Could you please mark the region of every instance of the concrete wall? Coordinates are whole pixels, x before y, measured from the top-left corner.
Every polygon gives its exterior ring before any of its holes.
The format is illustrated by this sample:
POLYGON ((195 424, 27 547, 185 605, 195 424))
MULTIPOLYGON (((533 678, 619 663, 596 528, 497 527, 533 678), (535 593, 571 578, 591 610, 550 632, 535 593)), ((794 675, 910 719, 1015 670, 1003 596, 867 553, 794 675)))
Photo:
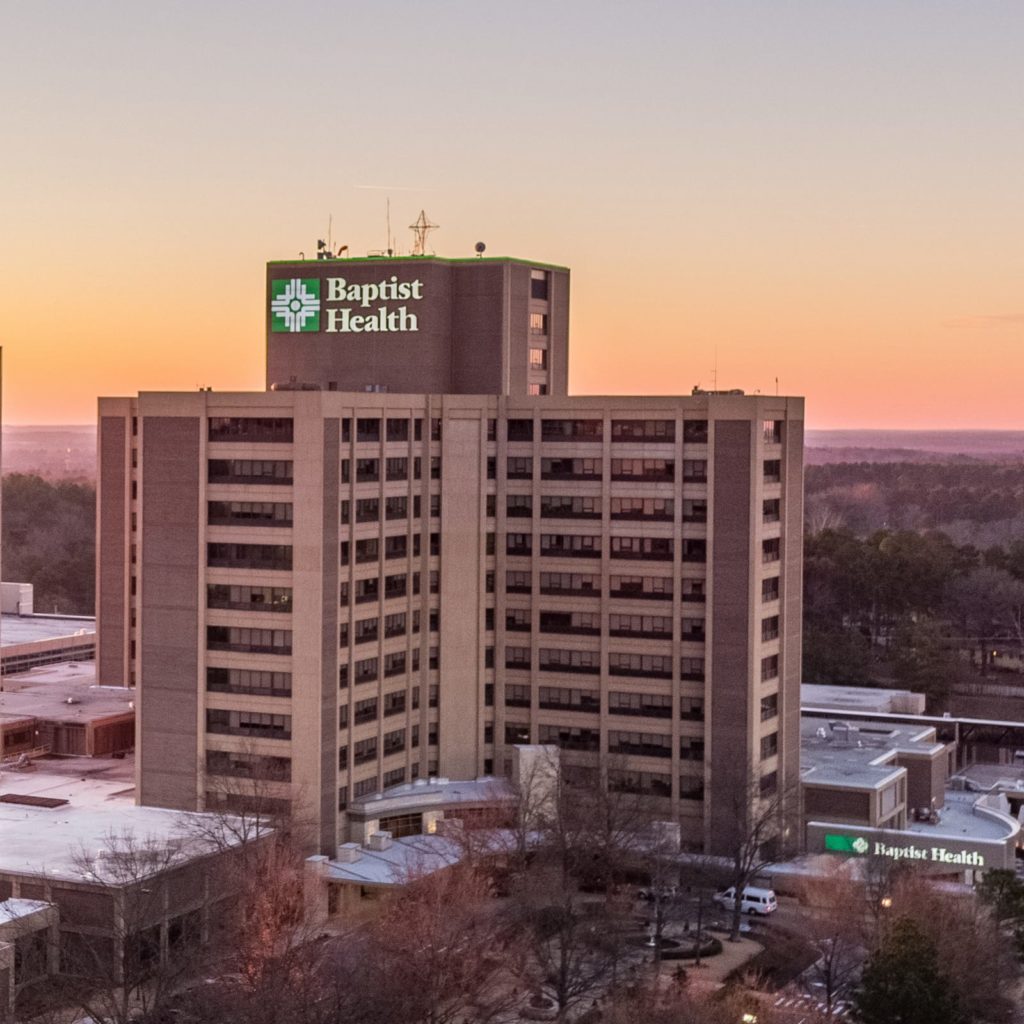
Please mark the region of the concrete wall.
POLYGON ((142 563, 140 615, 141 673, 138 766, 140 803, 187 809, 197 806, 198 707, 202 688, 197 667, 202 646, 199 633, 200 566, 205 562, 205 552, 200 549, 199 520, 202 421, 196 416, 145 416, 141 426, 144 473, 141 530, 142 563))
POLYGON ((96 605, 98 638, 97 651, 97 683, 104 685, 128 685, 130 680, 128 658, 129 607, 128 599, 130 450, 131 422, 130 415, 100 415, 98 435, 97 544, 96 605))

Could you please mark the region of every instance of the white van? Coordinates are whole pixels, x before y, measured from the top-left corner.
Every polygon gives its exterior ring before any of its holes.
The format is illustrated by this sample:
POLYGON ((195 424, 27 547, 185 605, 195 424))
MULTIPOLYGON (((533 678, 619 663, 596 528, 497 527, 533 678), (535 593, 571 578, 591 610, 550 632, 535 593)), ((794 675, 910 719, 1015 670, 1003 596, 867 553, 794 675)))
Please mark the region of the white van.
MULTIPOLYGON (((742 890, 741 901, 741 912, 751 914, 768 915, 776 910, 778 905, 775 892, 770 889, 754 887, 747 887, 742 890)), ((733 909, 735 902, 735 887, 731 887, 715 895, 714 899, 722 908, 733 909)))

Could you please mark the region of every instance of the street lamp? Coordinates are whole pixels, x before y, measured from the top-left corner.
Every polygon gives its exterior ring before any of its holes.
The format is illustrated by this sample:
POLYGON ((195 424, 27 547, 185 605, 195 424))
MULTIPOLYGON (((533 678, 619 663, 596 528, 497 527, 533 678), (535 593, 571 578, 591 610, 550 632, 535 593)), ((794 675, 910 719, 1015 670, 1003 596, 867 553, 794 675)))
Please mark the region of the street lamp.
POLYGON ((758 1019, 756 1015, 752 1013, 747 1012, 742 1015, 741 1020, 741 1024, 757 1024, 758 1019))

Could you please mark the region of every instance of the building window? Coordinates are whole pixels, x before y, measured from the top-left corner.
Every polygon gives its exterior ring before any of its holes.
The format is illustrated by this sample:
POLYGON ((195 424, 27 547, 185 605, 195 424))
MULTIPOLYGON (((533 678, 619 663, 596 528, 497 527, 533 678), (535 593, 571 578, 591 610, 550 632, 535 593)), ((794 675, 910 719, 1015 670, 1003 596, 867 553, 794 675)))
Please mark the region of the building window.
POLYGON ((648 694, 617 691, 610 691, 608 695, 608 710, 610 714, 658 718, 670 718, 672 711, 672 699, 670 695, 664 694, 648 694))
POLYGON ((211 459, 207 465, 207 480, 211 483, 245 483, 290 484, 292 480, 292 460, 274 459, 211 459))
POLYGON ((630 537, 612 536, 611 541, 611 550, 610 557, 614 559, 649 560, 671 561, 674 555, 673 542, 672 538, 645 537, 630 537))
POLYGON ((766 617, 762 621, 761 638, 764 643, 778 638, 779 634, 779 626, 780 620, 778 615, 766 617))
MULTIPOLYGON (((513 494, 506 497, 506 517, 511 518, 527 518, 532 517, 532 495, 523 495, 513 494)), ((489 503, 493 501, 494 495, 487 495, 489 503)))
POLYGON ((600 732, 596 729, 574 727, 559 725, 541 724, 538 730, 538 743, 554 745, 566 750, 595 751, 600 750, 600 732))
POLYGON ((701 697, 687 696, 681 696, 679 718, 683 721, 704 721, 705 714, 704 707, 704 699, 701 697))
POLYGON ((380 442, 380 420, 375 418, 358 418, 356 421, 356 438, 357 442, 380 442))
POLYGON ((760 720, 763 722, 768 721, 778 716, 778 693, 760 698, 760 720))
MULTIPOLYGON (((507 610, 505 624, 506 631, 531 632, 531 614, 529 609, 512 608, 507 610)), ((489 609, 487 610, 493 614, 493 610, 489 609)))
POLYGON ((531 457, 508 457, 507 462, 506 475, 507 479, 523 479, 528 480, 532 479, 533 473, 533 461, 531 457))
MULTIPOLYGON (((674 500, 670 498, 625 498, 612 496, 610 506, 612 520, 663 521, 671 522, 674 518, 674 500)), ((684 521, 686 521, 685 512, 686 503, 684 500, 684 521)))
POLYGON ((530 730, 529 725, 518 723, 506 723, 505 728, 505 743, 510 745, 529 744, 530 740, 530 730))
POLYGON ((291 759, 286 757, 269 756, 246 753, 210 750, 206 751, 206 770, 208 774, 224 776, 248 778, 269 781, 287 782, 291 780, 291 759))
POLYGON ((374 657, 357 661, 354 664, 354 683, 356 686, 378 680, 379 668, 378 658, 374 657))
POLYGON ((504 688, 504 703, 506 707, 530 708, 531 704, 531 688, 527 685, 519 685, 507 684, 504 688))
POLYGON ((586 419, 582 420, 566 419, 543 419, 542 424, 542 442, 601 442, 603 433, 603 422, 598 419, 586 419))
POLYGON ((708 444, 709 436, 708 420, 684 420, 683 425, 683 437, 684 443, 691 444, 708 444))
POLYGON ((660 797, 665 798, 671 796, 671 775, 642 771, 608 770, 608 788, 613 791, 651 797, 660 797))
POLYGON ((209 625, 207 629, 207 649, 245 653, 257 653, 286 655, 291 654, 292 634, 290 630, 219 626, 209 625))
POLYGON ((291 443, 293 439, 293 421, 289 418, 210 417, 208 424, 208 441, 291 443))
POLYGON ((546 314, 535 312, 531 312, 529 316, 529 330, 532 335, 546 335, 548 331, 548 318, 546 314))
POLYGON ((680 678, 685 681, 704 681, 705 673, 704 658, 684 657, 680 659, 680 678))
POLYGON ((392 457, 385 460, 385 472, 387 481, 406 481, 408 478, 408 458, 402 457, 392 457))
POLYGON ((666 616, 642 615, 633 615, 613 613, 609 617, 609 635, 615 637, 631 637, 672 640, 672 619, 666 616))
POLYGON ((380 460, 373 458, 355 459, 356 475, 356 482, 375 482, 379 481, 380 475, 379 470, 380 460))
POLYGON ((707 460, 693 460, 687 459, 683 461, 683 481, 690 483, 707 483, 707 460))
POLYGON ((760 742, 760 757, 762 761, 778 754, 778 733, 774 732, 762 738, 760 742))
POLYGON ((234 711, 215 709, 207 709, 207 733, 273 739, 291 739, 291 716, 247 711, 234 711))
POLYGON ((207 608, 287 613, 292 610, 292 588, 284 588, 242 585, 207 584, 207 608))
POLYGON ((530 650, 528 647, 516 646, 505 646, 505 661, 504 663, 506 668, 530 668, 530 650))
POLYGON ((388 418, 386 421, 386 438, 388 442, 404 442, 409 440, 409 421, 404 418, 388 418))
MULTIPOLYGON (((377 758, 377 740, 375 736, 370 738, 356 742, 353 749, 353 763, 357 766, 375 761, 377 758)), ((375 783, 374 781, 369 792, 374 792, 375 783)), ((358 794, 359 786, 362 784, 357 784, 356 789, 358 794)))
POLYGON ((682 505, 682 521, 685 523, 705 523, 707 519, 708 504, 706 499, 684 499, 682 505))
POLYGON ((706 562, 706 552, 707 544, 706 540, 700 539, 690 539, 684 538, 682 542, 682 561, 692 563, 702 563, 706 562))
POLYGON ((673 582, 671 577, 662 577, 611 575, 610 580, 610 596, 614 597, 653 600, 671 600, 673 595, 673 582))
POLYGON ((555 687, 539 687, 539 708, 549 710, 561 710, 596 714, 600 712, 600 697, 598 692, 594 691, 555 687))
POLYGON ((782 431, 783 421, 779 420, 763 420, 762 433, 764 443, 769 444, 779 444, 782 440, 782 431))
POLYGON ((600 615, 592 612, 569 612, 541 611, 539 627, 541 633, 558 633, 584 635, 600 635, 600 615))
POLYGON ((781 516, 781 502, 779 498, 763 500, 763 524, 772 524, 780 522, 781 516))
POLYGON ((530 383, 528 386, 528 395, 534 397, 548 395, 548 388, 547 384, 541 383, 530 383))
POLYGON ((214 525, 264 526, 269 527, 287 527, 292 525, 292 512, 293 508, 292 503, 227 501, 209 501, 208 506, 208 524, 214 525))
POLYGON ((612 458, 611 463, 611 475, 613 481, 641 481, 670 482, 674 480, 674 460, 670 459, 646 458, 612 458))
POLYGON ((781 552, 781 542, 780 538, 767 538, 762 541, 762 562, 765 564, 775 562, 780 560, 781 552))
POLYGON ((292 570, 292 549, 290 545, 269 545, 222 543, 207 543, 207 565, 211 567, 244 568, 267 570, 292 570))
POLYGON ((681 639, 685 642, 703 642, 705 639, 705 620, 702 618, 696 618, 684 617, 681 621, 681 639))
MULTIPOLYGON (((580 596, 600 596, 600 577, 595 574, 582 574, 541 572, 540 577, 540 593, 545 595, 560 594, 570 594, 580 596)), ((529 592, 529 574, 519 574, 527 577, 526 586, 524 592, 529 592)))
POLYGON ((703 777, 682 775, 679 778, 679 798, 685 800, 704 800, 704 782, 703 777))
POLYGON ((660 442, 669 443, 675 441, 675 421, 671 420, 612 420, 612 442, 660 442))
POLYGON ((547 369, 547 350, 542 348, 532 347, 529 350, 529 365, 530 369, 539 370, 543 370, 547 369))
POLYGON ((778 600, 780 595, 780 580, 777 576, 762 580, 762 603, 769 603, 778 600))
POLYGON ((287 672, 216 667, 208 667, 206 671, 207 691, 279 697, 292 696, 291 674, 287 672))
POLYGON ((532 535, 524 533, 508 533, 506 536, 506 554, 513 556, 530 556, 532 552, 532 535))
POLYGON ((509 419, 507 422, 507 440, 510 442, 533 442, 533 419, 509 419))
POLYGON ((506 593, 531 593, 531 575, 529 572, 517 571, 506 571, 506 593))
POLYGON ((531 299, 545 301, 549 299, 549 274, 546 270, 534 269, 531 272, 531 286, 530 295, 531 299))
POLYGON ((779 677, 779 655, 772 655, 761 659, 761 681, 765 682, 779 677))
POLYGON ((548 557, 568 557, 599 558, 601 553, 601 537, 596 535, 554 534, 541 534, 541 555, 548 557))
POLYGON ((704 757, 704 743, 703 739, 691 737, 680 737, 679 759, 686 760, 703 761, 704 757))
MULTIPOLYGON (((353 787, 353 797, 357 799, 373 794, 377 791, 377 784, 375 776, 367 779, 356 782, 353 787)), ((367 760, 374 760, 376 756, 375 751, 372 757, 367 758, 367 760)))
POLYGON ((405 729, 400 729, 383 734, 383 755, 387 757, 406 750, 406 733, 405 729))
POLYGON ((765 483, 779 483, 781 480, 781 460, 765 460, 763 466, 765 483))
POLYGON ((608 753, 664 758, 670 758, 672 753, 672 743, 671 736, 658 734, 617 730, 608 730, 608 753))
POLYGON ((647 678, 672 679, 672 660, 670 655, 660 655, 629 653, 614 653, 609 653, 609 673, 613 675, 647 678))
POLYGON ((541 478, 547 480, 600 480, 602 476, 602 460, 598 458, 541 458, 541 478))
POLYGON ((544 671, 590 674, 598 675, 600 671, 600 654, 596 651, 589 651, 541 648, 539 652, 539 668, 544 671))

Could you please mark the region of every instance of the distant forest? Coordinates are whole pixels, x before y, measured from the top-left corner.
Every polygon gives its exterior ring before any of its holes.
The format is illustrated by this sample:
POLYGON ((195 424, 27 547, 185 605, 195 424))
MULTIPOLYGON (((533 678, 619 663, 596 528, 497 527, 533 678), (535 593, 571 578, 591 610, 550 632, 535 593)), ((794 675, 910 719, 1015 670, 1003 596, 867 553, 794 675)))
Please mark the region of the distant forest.
POLYGON ((941 463, 889 462, 836 463, 807 466, 805 477, 807 529, 812 534, 828 528, 846 528, 863 537, 879 529, 940 530, 959 543, 987 547, 1024 539, 1024 463, 979 463, 967 460, 941 463))
POLYGON ((810 682, 897 684, 926 692, 933 708, 945 710, 952 683, 998 672, 1024 672, 1024 465, 963 460, 938 463, 843 463, 806 467, 806 494, 804 679, 810 682))
POLYGON ((94 611, 95 545, 95 487, 92 483, 52 482, 35 475, 16 473, 3 476, 2 483, 2 574, 5 582, 31 582, 34 586, 34 605, 36 613, 52 613, 92 615, 94 611))

